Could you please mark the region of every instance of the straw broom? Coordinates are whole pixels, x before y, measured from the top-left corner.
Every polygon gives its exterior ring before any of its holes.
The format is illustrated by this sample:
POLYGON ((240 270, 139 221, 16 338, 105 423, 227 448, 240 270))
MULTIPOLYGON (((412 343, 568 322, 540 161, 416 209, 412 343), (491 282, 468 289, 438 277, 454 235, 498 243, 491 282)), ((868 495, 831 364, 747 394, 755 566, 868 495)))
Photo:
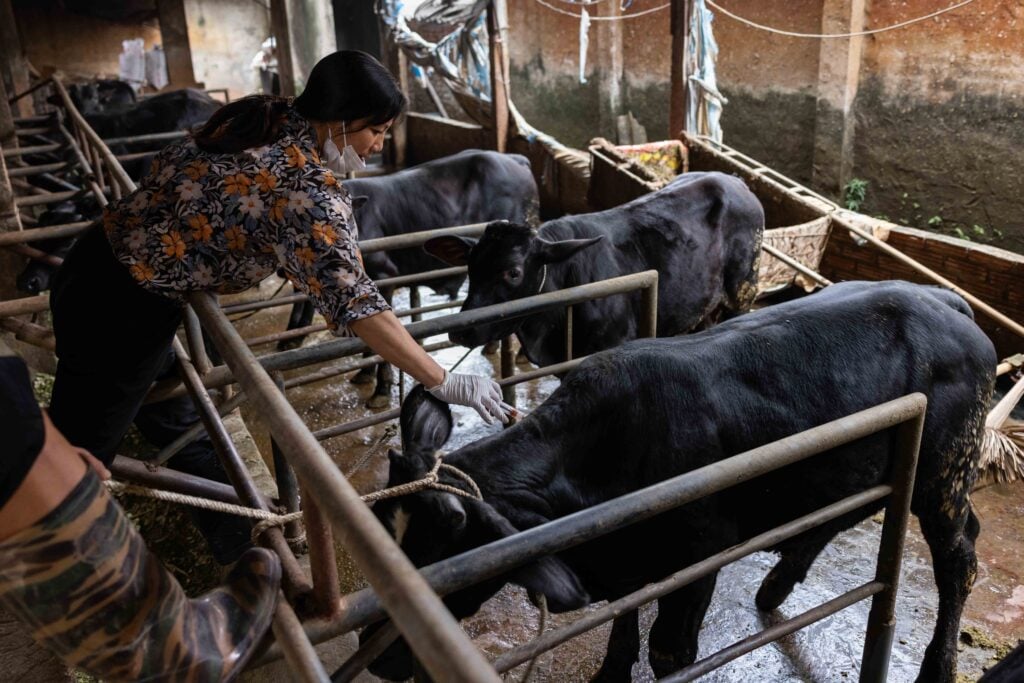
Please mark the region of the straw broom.
POLYGON ((978 487, 996 483, 1008 483, 1014 481, 1024 481, 1024 425, 1020 424, 1005 425, 1011 412, 1024 394, 1024 379, 1022 377, 987 416, 986 420, 979 467, 978 487))

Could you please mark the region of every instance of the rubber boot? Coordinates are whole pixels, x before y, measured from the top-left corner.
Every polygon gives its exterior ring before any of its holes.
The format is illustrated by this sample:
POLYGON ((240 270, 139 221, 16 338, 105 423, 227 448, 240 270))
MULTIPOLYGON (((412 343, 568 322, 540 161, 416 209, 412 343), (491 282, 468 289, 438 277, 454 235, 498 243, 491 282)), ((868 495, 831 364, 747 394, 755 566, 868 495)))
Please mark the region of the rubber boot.
POLYGON ((279 559, 270 551, 258 548, 246 551, 220 588, 190 600, 177 581, 146 547, 139 533, 91 469, 60 505, 37 523, 0 543, 0 605, 24 623, 36 641, 57 653, 70 666, 81 669, 109 683, 120 681, 231 681, 241 671, 270 624, 275 609, 280 579, 279 559))

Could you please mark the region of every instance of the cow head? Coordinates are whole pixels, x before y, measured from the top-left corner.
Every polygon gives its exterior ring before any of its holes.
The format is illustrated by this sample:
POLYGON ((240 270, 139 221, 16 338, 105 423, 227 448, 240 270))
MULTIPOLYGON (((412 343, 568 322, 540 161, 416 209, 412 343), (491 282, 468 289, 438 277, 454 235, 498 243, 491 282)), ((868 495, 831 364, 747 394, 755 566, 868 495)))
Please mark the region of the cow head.
MULTIPOLYGON (((31 260, 16 278, 16 286, 19 291, 34 295, 50 289, 52 278, 56 271, 56 267, 40 261, 31 260)), ((39 215, 38 224, 41 227, 82 221, 83 217, 72 202, 64 202, 39 215)), ((64 258, 77 238, 73 236, 52 238, 29 243, 30 246, 48 254, 64 258)))
MULTIPOLYGON (((540 292, 545 280, 548 265, 563 262, 581 250, 598 242, 602 237, 553 241, 544 240, 529 226, 500 221, 489 224, 479 241, 453 236, 438 237, 427 241, 423 248, 430 254, 451 265, 468 265, 469 292, 462 310, 469 310, 534 295, 540 292)), ((453 342, 470 348, 501 339, 515 332, 522 323, 522 317, 478 326, 472 329, 450 333, 453 342)))
MULTIPOLYGON (((392 499, 385 499, 374 504, 373 512, 416 566, 422 567, 516 533, 517 529, 488 502, 431 489, 392 499)), ((573 571, 558 558, 546 557, 513 570, 508 573, 446 596, 443 601, 456 617, 461 619, 475 613, 483 603, 509 582, 524 586, 532 593, 546 595, 549 609, 554 612, 573 610, 588 604, 589 599, 573 571)), ((390 451, 389 487, 422 479, 434 464, 434 453, 447 439, 451 431, 452 420, 448 406, 417 386, 403 405, 401 419, 404 452, 390 451)), ((401 680, 412 676, 413 664, 411 652, 404 640, 399 639, 369 667, 373 674, 392 680, 401 680)), ((440 474, 442 483, 465 490, 467 486, 463 480, 442 470, 440 474)), ((377 625, 364 630, 361 639, 365 640, 377 630, 377 625)))

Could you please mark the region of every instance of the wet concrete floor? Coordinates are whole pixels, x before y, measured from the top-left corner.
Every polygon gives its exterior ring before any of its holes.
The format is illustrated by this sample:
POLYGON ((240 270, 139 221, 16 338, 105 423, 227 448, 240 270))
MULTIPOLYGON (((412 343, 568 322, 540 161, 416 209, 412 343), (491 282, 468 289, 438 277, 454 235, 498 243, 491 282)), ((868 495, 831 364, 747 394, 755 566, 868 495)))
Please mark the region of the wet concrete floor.
MULTIPOLYGON (((967 604, 961 628, 968 631, 960 656, 960 680, 972 681, 994 663, 996 654, 1024 637, 1024 484, 990 486, 973 494, 973 501, 983 529, 977 543, 979 561, 978 579, 967 604)), ((765 615, 755 610, 754 596, 762 578, 774 563, 774 556, 761 552, 723 569, 700 635, 700 657, 706 656, 769 625, 820 604, 872 578, 881 525, 878 519, 865 521, 837 537, 816 561, 807 579, 775 613, 765 615)), ((753 681, 814 682, 856 680, 859 670, 869 603, 862 602, 777 642, 744 656, 700 680, 718 682, 753 681)), ((912 519, 898 597, 896 634, 888 679, 894 683, 913 681, 935 622, 937 602, 929 551, 912 519)), ((537 635, 538 614, 521 589, 508 587, 486 604, 479 614, 463 623, 466 630, 489 656, 494 656, 537 635)), ((364 406, 371 389, 349 383, 344 376, 289 390, 289 399, 311 429, 316 430, 373 413, 364 406)), ((606 625, 541 656, 531 681, 587 681, 600 666, 610 627, 606 625)), ((324 446, 344 472, 386 433, 383 425, 324 441, 324 446)), ((455 406, 456 427, 448 448, 453 449, 499 429, 485 425, 472 410, 455 406)), ((360 493, 383 487, 387 478, 386 449, 381 448, 366 466, 351 477, 360 493)), ((288 308, 260 313, 237 324, 244 337, 253 337, 284 329, 288 308)), ((557 380, 549 378, 517 386, 518 406, 530 411, 557 387, 557 380)), ((497 357, 483 357, 477 349, 460 365, 459 371, 496 374, 497 357)), ((340 558, 344 593, 365 585, 356 569, 340 558)), ((262 452, 269 453, 268 438, 256 414, 244 413, 262 452)), ((654 681, 647 659, 645 637, 640 662, 633 669, 633 679, 639 682, 654 681)), ((450 368, 466 351, 455 347, 435 354, 441 364, 450 368)), ((641 611, 641 632, 646 633, 656 613, 652 606, 641 611)), ((552 616, 548 628, 574 620, 576 613, 552 616)), ((277 288, 276 278, 267 279, 258 295, 267 297, 277 288)), ((444 301, 423 289, 423 305, 444 301)), ((396 309, 408 307, 404 290, 396 298, 396 309)), ((305 340, 307 345, 328 337, 326 332, 305 340)), ((399 448, 398 435, 389 438, 388 445, 399 448)), ((260 354, 274 349, 269 345, 255 349, 260 354)), ((397 405, 397 387, 391 405, 397 405)))

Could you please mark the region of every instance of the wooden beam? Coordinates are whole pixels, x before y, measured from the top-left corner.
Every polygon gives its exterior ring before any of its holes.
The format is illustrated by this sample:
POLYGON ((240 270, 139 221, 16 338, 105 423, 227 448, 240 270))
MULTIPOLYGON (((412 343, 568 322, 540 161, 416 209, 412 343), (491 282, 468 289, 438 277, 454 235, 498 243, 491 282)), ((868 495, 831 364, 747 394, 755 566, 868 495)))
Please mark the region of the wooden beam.
MULTIPOLYGON (((22 47, 12 6, 11 0, 0 0, 0 66, 5 72, 1 78, 9 89, 7 96, 12 96, 24 92, 30 88, 30 77, 26 58, 22 47)), ((23 117, 32 116, 34 112, 32 100, 28 98, 23 98, 13 104, 14 115, 23 117)), ((6 105, 8 97, 4 96, 4 104, 6 105)))
POLYGON ((505 0, 492 0, 487 11, 490 51, 490 73, 492 88, 491 98, 492 102, 492 130, 494 138, 494 150, 504 153, 507 149, 509 121, 509 97, 508 86, 509 72, 508 55, 505 47, 507 39, 507 11, 505 0))
POLYGON ((291 97, 296 95, 294 62, 292 56, 288 11, 286 0, 271 0, 270 4, 271 10, 271 20, 272 34, 275 38, 275 50, 278 62, 278 67, 282 96, 291 97))
POLYGON ((669 139, 677 138, 686 127, 686 114, 688 106, 688 94, 686 66, 686 47, 689 31, 691 4, 689 0, 671 0, 671 11, 670 28, 672 37, 671 52, 669 139))
POLYGON ((192 87, 196 85, 190 45, 184 0, 157 0, 157 6, 162 45, 166 59, 169 83, 176 88, 192 87))

